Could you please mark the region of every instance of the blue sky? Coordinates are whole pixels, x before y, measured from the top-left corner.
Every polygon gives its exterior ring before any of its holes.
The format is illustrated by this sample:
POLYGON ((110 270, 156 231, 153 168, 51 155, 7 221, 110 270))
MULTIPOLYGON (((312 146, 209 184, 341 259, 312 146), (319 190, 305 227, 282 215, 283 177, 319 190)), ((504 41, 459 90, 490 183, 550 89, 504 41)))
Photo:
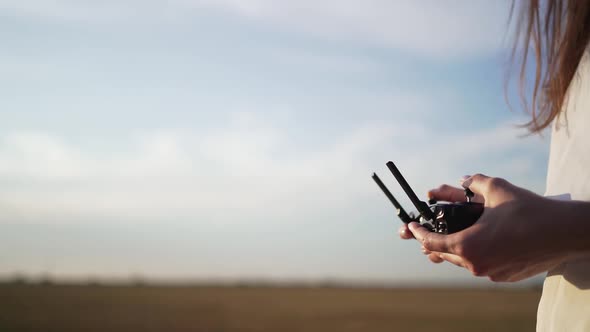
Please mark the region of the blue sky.
POLYGON ((415 243, 398 240, 392 208, 369 177, 376 170, 410 210, 409 202, 387 174, 384 162, 394 159, 419 194, 442 183, 454 183, 465 174, 480 172, 503 177, 539 193, 543 193, 549 139, 518 137, 526 132, 514 127, 526 117, 508 109, 503 96, 503 78, 507 56, 506 30, 509 2, 500 1, 324 1, 216 0, 134 1, 4 1, 0 2, 2 50, 0 60, 0 273, 50 274, 59 277, 121 277, 139 275, 156 278, 281 278, 386 281, 475 282, 467 273, 451 266, 430 266, 415 243))

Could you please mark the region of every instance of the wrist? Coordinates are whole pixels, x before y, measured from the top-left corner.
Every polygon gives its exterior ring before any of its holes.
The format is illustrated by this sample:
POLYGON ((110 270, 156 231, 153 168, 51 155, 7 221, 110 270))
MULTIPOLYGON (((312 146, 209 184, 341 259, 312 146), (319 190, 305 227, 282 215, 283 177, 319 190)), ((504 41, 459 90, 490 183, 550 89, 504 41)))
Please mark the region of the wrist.
POLYGON ((564 254, 568 260, 584 257, 590 257, 590 233, 586 229, 590 224, 590 202, 574 201, 553 201, 552 204, 548 204, 547 207, 555 212, 545 214, 552 218, 551 222, 558 240, 558 250, 564 254))

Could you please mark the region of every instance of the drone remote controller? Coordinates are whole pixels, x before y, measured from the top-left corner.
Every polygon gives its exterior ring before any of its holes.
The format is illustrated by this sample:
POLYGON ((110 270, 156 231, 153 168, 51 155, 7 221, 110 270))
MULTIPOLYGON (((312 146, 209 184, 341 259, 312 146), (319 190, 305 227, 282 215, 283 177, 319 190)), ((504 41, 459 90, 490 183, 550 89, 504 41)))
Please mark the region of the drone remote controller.
POLYGON ((483 212, 484 208, 483 204, 470 201, 474 195, 472 191, 466 188, 465 190, 466 202, 448 203, 438 203, 432 199, 427 203, 418 199, 416 195, 392 161, 386 164, 417 210, 417 214, 407 213, 375 173, 373 175, 373 179, 396 208, 398 217, 405 223, 415 222, 419 223, 430 231, 443 234, 450 234, 458 232, 471 226, 477 221, 483 212))

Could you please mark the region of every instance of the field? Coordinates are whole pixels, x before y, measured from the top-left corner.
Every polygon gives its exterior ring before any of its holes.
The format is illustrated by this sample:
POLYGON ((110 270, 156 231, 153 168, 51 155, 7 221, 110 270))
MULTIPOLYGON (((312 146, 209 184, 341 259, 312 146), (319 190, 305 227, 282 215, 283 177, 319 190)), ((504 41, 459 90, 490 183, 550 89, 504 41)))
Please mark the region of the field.
POLYGON ((51 285, 2 284, 0 288, 0 332, 41 331, 46 332, 89 331, 131 332, 136 331, 195 331, 212 332, 243 331, 280 331, 284 332, 303 331, 441 331, 534 331, 536 306, 540 295, 538 290, 395 289, 337 288, 222 287, 146 286, 51 285))

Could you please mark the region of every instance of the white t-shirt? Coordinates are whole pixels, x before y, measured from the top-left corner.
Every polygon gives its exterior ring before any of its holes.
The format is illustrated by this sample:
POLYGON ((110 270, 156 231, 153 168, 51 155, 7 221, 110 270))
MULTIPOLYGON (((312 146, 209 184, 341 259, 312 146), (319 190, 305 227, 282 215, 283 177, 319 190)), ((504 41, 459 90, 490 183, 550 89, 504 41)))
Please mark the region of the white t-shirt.
MULTIPOLYGON (((590 56, 587 51, 582 58, 568 92, 568 98, 565 104, 565 118, 563 114, 553 125, 547 181, 546 195, 555 195, 570 194, 573 200, 590 201, 590 56)), ((558 332, 590 331, 590 259, 567 262, 549 272, 543 286, 543 292, 537 315, 537 331, 548 332, 558 332)), ((580 227, 580 232, 588 232, 590 229, 580 227)), ((590 215, 586 224, 590 227, 590 215)))

